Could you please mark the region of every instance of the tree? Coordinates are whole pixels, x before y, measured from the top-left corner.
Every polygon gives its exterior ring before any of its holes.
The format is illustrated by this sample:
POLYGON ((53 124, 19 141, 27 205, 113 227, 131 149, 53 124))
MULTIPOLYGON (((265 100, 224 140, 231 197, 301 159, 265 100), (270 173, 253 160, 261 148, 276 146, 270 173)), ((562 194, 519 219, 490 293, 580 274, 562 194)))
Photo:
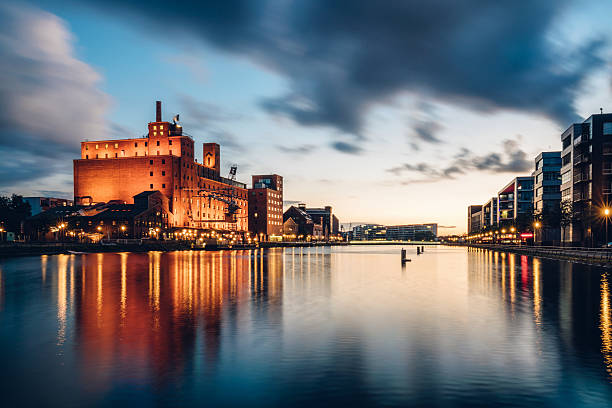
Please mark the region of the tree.
POLYGON ((0 196, 0 225, 7 231, 18 233, 21 232, 21 227, 22 223, 31 213, 30 204, 24 201, 22 196, 13 194, 11 197, 4 196, 0 196))
POLYGON ((562 241, 565 242, 566 238, 566 231, 567 227, 572 225, 573 221, 574 221, 575 215, 573 207, 573 202, 570 200, 563 200, 560 204, 559 223, 562 229, 562 241))

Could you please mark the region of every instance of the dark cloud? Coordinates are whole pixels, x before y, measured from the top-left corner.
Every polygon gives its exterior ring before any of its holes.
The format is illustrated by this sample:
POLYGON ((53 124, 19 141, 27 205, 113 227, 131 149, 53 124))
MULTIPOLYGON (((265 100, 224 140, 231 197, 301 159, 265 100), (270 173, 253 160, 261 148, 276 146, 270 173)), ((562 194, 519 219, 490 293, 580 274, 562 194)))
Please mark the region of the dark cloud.
POLYGON ((205 138, 204 142, 214 142, 231 149, 237 152, 244 151, 244 144, 232 133, 224 129, 224 125, 229 122, 237 121, 242 119, 242 115, 224 109, 214 104, 198 100, 188 95, 179 95, 180 121, 184 128, 198 133, 194 136, 205 138))
POLYGON ((363 149, 359 146, 355 144, 340 141, 336 141, 331 143, 330 146, 334 149, 340 152, 350 154, 359 154, 363 152, 363 149))
MULTIPOLYGON (((602 43, 594 40, 574 49, 554 46, 549 38, 550 30, 567 6, 570 0, 501 0, 495 1, 469 0, 459 1, 437 0, 424 1, 364 0, 297 0, 288 2, 280 0, 176 1, 170 8, 165 0, 132 1, 108 0, 88 0, 115 16, 142 22, 154 32, 167 37, 169 30, 194 35, 224 50, 249 57, 258 63, 285 76, 290 82, 289 92, 262 101, 262 107, 270 112, 286 115, 303 125, 330 126, 358 137, 362 134, 365 114, 373 104, 386 101, 404 91, 481 110, 510 109, 542 114, 565 126, 578 118, 574 105, 576 89, 588 74, 603 64, 597 55, 602 43)), ((421 126, 418 137, 435 142, 434 134, 421 126)))
POLYGON ((54 15, 22 5, 1 4, 0 6, 0 108, 0 187, 32 186, 28 183, 56 176, 69 177, 72 173, 72 159, 80 156, 80 141, 85 138, 94 139, 102 137, 107 129, 104 117, 108 104, 108 98, 96 88, 101 78, 92 68, 75 57, 72 36, 62 21, 54 15))
POLYGON ((312 152, 318 148, 314 145, 306 144, 302 145, 296 146, 293 147, 283 146, 282 145, 278 146, 277 147, 278 150, 284 153, 288 153, 292 154, 301 155, 308 154, 312 152))
POLYGON ((461 148, 450 163, 444 167, 439 167, 426 163, 407 163, 388 169, 387 171, 398 176, 401 176, 407 173, 414 174, 418 174, 420 178, 404 180, 402 184, 427 183, 453 179, 457 175, 475 171, 480 171, 492 173, 531 173, 534 162, 528 159, 527 153, 522 150, 516 140, 507 139, 502 142, 502 152, 494 152, 482 155, 476 155, 466 148, 461 148))

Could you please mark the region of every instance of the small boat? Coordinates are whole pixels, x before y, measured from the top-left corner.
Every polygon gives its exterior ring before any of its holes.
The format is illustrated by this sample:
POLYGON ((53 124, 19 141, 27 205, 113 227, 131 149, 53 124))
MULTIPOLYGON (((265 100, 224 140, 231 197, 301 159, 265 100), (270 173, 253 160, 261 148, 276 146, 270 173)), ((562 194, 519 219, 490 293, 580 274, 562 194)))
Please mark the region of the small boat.
POLYGON ((70 254, 78 255, 79 254, 87 254, 86 252, 74 251, 70 250, 66 251, 70 254))

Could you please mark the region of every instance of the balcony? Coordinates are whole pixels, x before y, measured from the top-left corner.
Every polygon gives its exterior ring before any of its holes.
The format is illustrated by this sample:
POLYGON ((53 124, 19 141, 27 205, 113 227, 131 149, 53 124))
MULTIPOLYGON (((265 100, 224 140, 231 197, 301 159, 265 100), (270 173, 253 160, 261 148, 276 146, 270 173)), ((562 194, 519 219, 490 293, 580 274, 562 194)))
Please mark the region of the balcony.
POLYGON ((576 165, 587 163, 591 160, 590 159, 589 155, 585 154, 577 154, 579 155, 575 155, 573 163, 576 165))
POLYGON ((576 202, 582 201, 586 201, 590 200, 589 194, 581 192, 577 192, 573 194, 573 201, 576 202))
POLYGON ((573 180, 574 183, 586 182, 591 180, 590 174, 578 173, 574 175, 573 180))

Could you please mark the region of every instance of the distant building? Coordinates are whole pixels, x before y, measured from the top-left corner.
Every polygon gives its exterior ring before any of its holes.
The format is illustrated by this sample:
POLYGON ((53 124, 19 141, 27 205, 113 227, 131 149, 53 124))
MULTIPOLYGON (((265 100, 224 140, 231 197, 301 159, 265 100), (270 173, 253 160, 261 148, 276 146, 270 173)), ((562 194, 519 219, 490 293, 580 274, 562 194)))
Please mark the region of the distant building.
POLYGON ((268 239, 271 237, 281 237, 283 234, 283 178, 275 174, 270 175, 256 175, 252 176, 252 187, 249 191, 248 195, 249 207, 249 231, 264 239, 268 239))
POLYGON ((517 222, 531 225, 533 218, 533 176, 524 176, 515 178, 499 191, 498 196, 498 216, 499 224, 516 224, 517 222))
POLYGON ((284 233, 287 235, 295 235, 295 237, 291 237, 299 240, 320 239, 324 239, 324 227, 319 223, 315 222, 311 216, 302 208, 294 206, 291 206, 283 215, 283 223, 284 233))
POLYGON ((352 240, 385 240, 387 231, 386 227, 382 225, 378 224, 366 224, 362 225, 359 225, 352 228, 352 240))
POLYGON ((312 219, 316 223, 322 225, 325 238, 328 239, 332 235, 338 235, 339 231, 339 221, 337 217, 332 213, 332 206, 326 206, 323 208, 307 208, 305 204, 299 204, 298 206, 301 210, 306 212, 312 219))
POLYGON ((432 239, 437 239, 438 223, 432 223, 430 224, 419 224, 397 225, 386 226, 386 234, 387 240, 410 241, 432 239))
POLYGON ((480 231, 482 223, 481 224, 482 212, 482 205, 468 205, 467 222, 467 230, 468 234, 471 234, 480 231))
POLYGON ((48 197, 24 197, 23 200, 29 203, 31 210, 31 214, 32 216, 48 210, 51 208, 58 206, 73 206, 73 201, 68 199, 48 197))
POLYGON ((534 180, 534 216, 540 219, 539 228, 534 229, 534 241, 541 244, 558 245, 561 240, 559 223, 561 194, 560 190, 561 182, 561 151, 555 152, 542 152, 535 159, 535 170, 533 174, 534 180))
POLYGON ((582 123, 572 124, 561 136, 562 145, 561 190, 561 199, 570 215, 569 225, 562 227, 562 240, 567 243, 586 246, 603 244, 611 238, 605 236, 605 225, 603 213, 603 209, 609 207, 612 200, 612 113, 592 115, 582 123))

